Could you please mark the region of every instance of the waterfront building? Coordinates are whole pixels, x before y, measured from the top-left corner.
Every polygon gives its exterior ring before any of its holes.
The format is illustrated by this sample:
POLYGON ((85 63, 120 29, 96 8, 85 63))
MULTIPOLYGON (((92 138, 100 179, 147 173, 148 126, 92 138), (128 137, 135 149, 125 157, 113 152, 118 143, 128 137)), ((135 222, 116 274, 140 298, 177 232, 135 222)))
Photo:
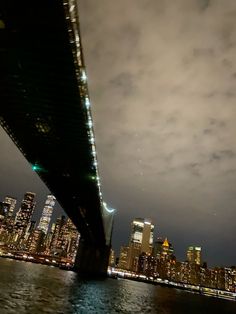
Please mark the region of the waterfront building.
POLYGON ((34 253, 38 254, 44 251, 44 237, 45 235, 43 231, 41 230, 36 229, 34 230, 33 230, 28 240, 28 242, 27 251, 30 253, 34 253))
POLYGON ((6 218, 8 216, 9 208, 10 210, 10 205, 4 202, 0 202, 0 222, 3 222, 6 218))
POLYGON ((58 217, 54 226, 51 243, 50 244, 50 250, 52 254, 56 254, 59 252, 57 252, 60 248, 59 244, 61 243, 61 230, 63 226, 66 222, 66 217, 62 215, 61 217, 58 217))
POLYGON ((147 219, 137 218, 133 220, 131 224, 131 228, 130 243, 135 243, 140 244, 140 248, 141 252, 147 253, 151 253, 152 251, 153 239, 154 225, 152 224, 150 219, 147 219))
POLYGON ((10 196, 6 196, 4 199, 3 203, 8 204, 9 206, 9 208, 7 214, 8 217, 12 217, 16 206, 17 200, 14 198, 10 196))
POLYGON ((30 221, 30 223, 28 225, 25 236, 25 240, 27 241, 30 236, 35 229, 36 227, 36 221, 30 221))
POLYGON ((187 261, 190 263, 196 263, 194 264, 200 265, 201 263, 201 247, 195 246, 189 246, 187 252, 187 261))
POLYGON ((4 244, 8 244, 12 237, 13 232, 14 218, 13 214, 15 207, 16 203, 16 199, 9 196, 4 197, 4 201, 0 203, 0 243, 4 244))
POLYGON ((128 266, 128 261, 129 247, 127 246, 121 246, 120 250, 119 263, 119 268, 126 270, 127 270, 128 266))
POLYGON ((39 224, 37 229, 43 231, 45 235, 47 234, 51 218, 53 210, 53 206, 54 208, 56 198, 52 195, 48 195, 43 209, 42 216, 41 216, 39 224))
POLYGON ((70 218, 68 218, 66 222, 62 227, 59 238, 58 247, 59 248, 61 249, 60 254, 62 256, 66 257, 68 262, 73 263, 74 263, 76 257, 76 253, 78 248, 80 235, 77 229, 70 218))
POLYGON ((143 253, 151 254, 152 250, 153 243, 153 239, 154 225, 152 224, 150 219, 147 219, 137 218, 132 221, 131 226, 131 230, 129 248, 128 260, 127 267, 129 270, 136 271, 138 270, 138 262, 139 256, 142 252, 143 253))
POLYGON ((14 227, 15 233, 15 241, 21 240, 25 238, 27 229, 30 223, 35 206, 36 205, 35 200, 35 193, 29 192, 27 192, 24 196, 23 200, 22 200, 20 209, 17 213, 14 227))
POLYGON ((162 246, 164 241, 162 237, 158 237, 156 241, 154 242, 152 255, 155 257, 160 258, 162 250, 162 246))
POLYGON ((50 255, 51 251, 50 248, 52 241, 53 236, 55 229, 55 225, 57 224, 53 223, 52 223, 51 227, 50 232, 47 233, 45 237, 45 254, 50 255))
POLYGON ((165 260, 169 260, 170 258, 171 253, 170 249, 170 245, 167 238, 166 237, 162 245, 161 258, 165 260))
POLYGON ((157 258, 152 255, 144 253, 141 253, 140 257, 139 255, 138 266, 138 273, 141 274, 142 274, 148 277, 157 277, 158 273, 158 269, 157 271, 158 266, 158 262, 157 258))
POLYGON ((172 245, 168 240, 166 237, 164 241, 163 238, 159 237, 158 239, 157 237, 157 241, 155 241, 153 249, 153 256, 159 259, 169 260, 173 260, 175 259, 173 246, 172 245))
POLYGON ((112 248, 110 251, 109 262, 109 266, 114 267, 115 267, 116 260, 115 257, 115 252, 112 248))
POLYGON ((62 229, 66 222, 66 218, 63 214, 62 216, 57 218, 53 232, 51 241, 50 246, 50 250, 52 255, 53 254, 57 255, 61 253, 62 249, 61 245, 62 245, 63 240, 62 239, 62 229))

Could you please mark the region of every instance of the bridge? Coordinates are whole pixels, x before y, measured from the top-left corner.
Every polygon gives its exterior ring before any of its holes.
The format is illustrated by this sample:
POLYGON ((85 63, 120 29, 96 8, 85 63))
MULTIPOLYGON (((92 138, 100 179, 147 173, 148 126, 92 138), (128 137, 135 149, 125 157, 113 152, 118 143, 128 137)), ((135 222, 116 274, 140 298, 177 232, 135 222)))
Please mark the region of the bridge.
POLYGON ((81 239, 76 261, 75 267, 81 274, 100 275, 106 274, 111 241, 113 210, 109 209, 102 199, 101 186, 98 170, 93 123, 80 35, 77 2, 76 0, 42 0, 37 2, 30 0, 0 0, 0 122, 2 126, 50 190, 56 197, 60 204, 77 228, 81 235, 81 239))

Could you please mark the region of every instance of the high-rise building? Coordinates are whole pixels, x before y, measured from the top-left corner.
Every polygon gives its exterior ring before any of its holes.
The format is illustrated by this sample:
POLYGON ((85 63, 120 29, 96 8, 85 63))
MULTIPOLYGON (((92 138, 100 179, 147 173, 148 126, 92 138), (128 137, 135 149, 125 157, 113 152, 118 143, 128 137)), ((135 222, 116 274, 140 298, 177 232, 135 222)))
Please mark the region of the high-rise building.
POLYGON ((50 250, 52 254, 59 254, 61 251, 61 245, 63 240, 62 239, 62 229, 66 222, 66 218, 63 214, 62 216, 57 218, 53 232, 51 241, 50 246, 50 250))
POLYGON ((9 204, 9 209, 7 215, 9 217, 13 216, 13 213, 15 209, 17 201, 15 198, 8 196, 6 196, 4 200, 5 205, 6 204, 9 204))
POLYGON ((131 233, 130 237, 129 250, 127 268, 133 271, 137 271, 139 255, 143 253, 151 254, 152 250, 153 240, 153 236, 154 226, 149 219, 148 219, 137 218, 132 221, 131 226, 131 233))
POLYGON ((159 237, 154 243, 153 254, 153 256, 160 260, 160 259, 165 260, 173 260, 175 259, 174 254, 174 250, 172 245, 168 240, 166 237, 164 241, 163 238, 159 237))
POLYGON ((195 246, 190 246, 189 248, 188 246, 187 255, 187 261, 190 263, 194 263, 198 265, 202 264, 201 263, 201 247, 195 246))
POLYGON ((0 221, 3 221, 7 216, 9 211, 10 205, 5 203, 6 202, 0 202, 0 221))
POLYGON ((129 247, 127 246, 121 246, 120 250, 119 263, 119 268, 126 270, 128 267, 128 263, 129 247))
POLYGON ((6 196, 3 202, 0 203, 0 241, 5 244, 9 242, 12 237, 13 233, 14 218, 13 214, 15 207, 16 203, 16 199, 9 196, 6 196))
POLYGON ((51 218, 53 210, 53 206, 54 208, 56 198, 52 195, 48 195, 46 200, 45 205, 43 209, 42 216, 41 216, 39 224, 37 229, 42 231, 46 234, 47 234, 51 218))
POLYGON ((162 237, 158 237, 156 241, 154 242, 153 251, 152 253, 154 257, 160 258, 162 251, 163 246, 162 248, 162 246, 164 241, 162 237))
POLYGON ((34 231, 36 227, 36 221, 31 221, 28 225, 25 236, 25 239, 28 240, 30 236, 31 236, 34 231))
POLYGON ((110 251, 109 262, 109 266, 114 267, 115 265, 116 260, 115 257, 115 252, 112 248, 110 251))
POLYGON ((140 248, 141 252, 147 253, 151 253, 152 249, 153 241, 153 236, 154 226, 149 219, 136 218, 136 219, 132 221, 131 226, 131 230, 130 243, 133 243, 140 244, 140 248))
POLYGON ((69 217, 66 222, 63 225, 60 232, 58 239, 58 248, 60 248, 59 255, 63 256, 68 259, 73 263, 75 259, 78 247, 79 241, 79 234, 75 226, 69 217))
POLYGON ((14 227, 16 234, 16 240, 24 238, 32 217, 33 212, 36 204, 35 201, 35 193, 29 192, 27 192, 24 196, 24 198, 21 203, 21 206, 17 214, 14 227))
POLYGON ((43 247, 44 241, 44 237, 45 235, 43 231, 41 230, 35 229, 37 230, 32 231, 31 235, 30 235, 27 247, 27 250, 31 253, 41 253, 44 249, 44 245, 43 247))
POLYGON ((67 252, 67 257, 70 261, 70 262, 74 263, 75 261, 76 256, 79 244, 80 235, 77 229, 71 220, 71 219, 68 218, 66 225, 66 230, 68 242, 67 247, 66 254, 67 252))

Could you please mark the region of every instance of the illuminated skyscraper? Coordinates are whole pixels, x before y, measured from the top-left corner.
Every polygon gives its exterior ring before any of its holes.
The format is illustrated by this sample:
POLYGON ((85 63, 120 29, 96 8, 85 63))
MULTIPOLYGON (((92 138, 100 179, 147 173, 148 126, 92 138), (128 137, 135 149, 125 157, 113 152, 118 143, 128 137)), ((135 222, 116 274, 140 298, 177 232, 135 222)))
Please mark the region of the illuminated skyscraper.
POLYGON ((109 262, 109 266, 114 267, 116 262, 115 253, 115 252, 112 248, 110 251, 109 262))
POLYGON ((46 234, 47 234, 51 218, 53 210, 53 206, 54 208, 56 198, 52 195, 48 195, 46 200, 45 205, 43 209, 42 216, 41 216, 39 224, 37 229, 42 231, 46 234))
POLYGON ((24 198, 21 203, 21 206, 17 214, 15 222, 14 229, 16 232, 16 239, 24 238, 32 217, 33 212, 36 204, 35 201, 35 193, 29 192, 27 192, 24 196, 24 198))
POLYGON ((3 202, 0 202, 0 221, 4 220, 6 218, 9 211, 10 205, 3 202))
POLYGON ((6 196, 4 200, 5 205, 6 204, 9 204, 9 210, 7 214, 8 218, 9 217, 13 216, 13 214, 16 204, 17 200, 15 198, 8 196, 6 196))
POLYGON ((188 246, 187 255, 187 261, 190 263, 194 263, 198 265, 202 264, 201 263, 201 247, 194 246, 190 246, 189 248, 188 246))
POLYGON ((154 226, 151 222, 150 219, 146 219, 136 218, 131 224, 131 229, 130 244, 133 243, 139 244, 141 252, 147 253, 151 253, 152 249, 153 241, 153 236, 154 226))
POLYGON ((53 231, 52 237, 50 245, 50 250, 52 254, 58 254, 61 252, 62 238, 62 229, 66 222, 66 218, 63 214, 61 217, 57 218, 55 225, 55 227, 53 231))
POLYGON ((154 226, 149 219, 136 218, 131 224, 131 233, 129 246, 128 263, 128 269, 135 271, 137 270, 138 264, 138 260, 139 256, 141 253, 145 253, 150 254, 152 251, 154 226))
POLYGON ((37 229, 33 231, 30 236, 29 239, 28 243, 27 248, 30 253, 41 253, 43 251, 44 247, 43 248, 44 236, 45 236, 43 231, 37 229))
POLYGON ((78 231, 73 223, 70 218, 68 218, 66 224, 63 226, 62 231, 62 247, 66 256, 70 261, 70 262, 74 263, 76 256, 77 250, 79 245, 79 241, 80 235, 78 231))
POLYGON ((119 268, 123 269, 127 269, 128 265, 128 259, 129 251, 129 247, 127 246, 121 246, 119 260, 119 268))

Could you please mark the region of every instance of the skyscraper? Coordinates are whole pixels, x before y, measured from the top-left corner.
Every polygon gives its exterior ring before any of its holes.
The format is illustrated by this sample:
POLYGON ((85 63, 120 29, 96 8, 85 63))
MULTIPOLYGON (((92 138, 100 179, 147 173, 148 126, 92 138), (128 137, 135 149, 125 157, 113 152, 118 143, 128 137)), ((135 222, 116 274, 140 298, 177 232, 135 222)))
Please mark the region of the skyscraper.
POLYGON ((141 253, 145 253, 150 254, 152 251, 154 226, 149 219, 148 219, 137 218, 132 221, 131 226, 131 231, 129 247, 128 262, 128 269, 135 271, 137 270, 138 264, 138 260, 139 256, 141 253))
POLYGON ((0 202, 0 220, 4 220, 7 216, 9 211, 10 205, 5 203, 6 202, 0 202))
POLYGON ((154 226, 149 219, 136 218, 131 224, 131 230, 130 243, 135 243, 140 245, 140 248, 141 252, 147 253, 151 253, 152 249, 153 241, 153 236, 154 226))
POLYGON ((23 239, 25 236, 32 217, 33 212, 36 204, 35 201, 35 193, 29 192, 27 192, 24 196, 24 198, 21 203, 21 206, 17 214, 15 222, 14 229, 16 233, 16 240, 19 239, 23 239))
POLYGON ((9 210, 7 214, 8 217, 12 217, 13 215, 14 210, 16 205, 17 200, 15 198, 8 196, 6 196, 4 200, 5 205, 6 204, 9 204, 9 210))
POLYGON ((190 263, 194 263, 198 265, 202 264, 201 263, 201 247, 194 246, 190 246, 189 248, 188 246, 187 255, 187 261, 190 263))
POLYGON ((121 246, 120 252, 119 263, 119 268, 123 269, 127 269, 128 263, 129 247, 127 246, 121 246))
POLYGON ((60 254, 61 252, 61 245, 63 241, 62 236, 63 226, 64 226, 66 222, 66 218, 63 214, 61 217, 57 218, 55 225, 55 227, 53 231, 52 237, 50 245, 50 248, 51 254, 60 254))
POLYGON ((56 198, 52 195, 48 195, 46 200, 45 205, 43 209, 42 216, 41 216, 39 224, 37 229, 42 231, 46 234, 47 234, 51 218, 53 210, 53 206, 54 208, 56 198))

